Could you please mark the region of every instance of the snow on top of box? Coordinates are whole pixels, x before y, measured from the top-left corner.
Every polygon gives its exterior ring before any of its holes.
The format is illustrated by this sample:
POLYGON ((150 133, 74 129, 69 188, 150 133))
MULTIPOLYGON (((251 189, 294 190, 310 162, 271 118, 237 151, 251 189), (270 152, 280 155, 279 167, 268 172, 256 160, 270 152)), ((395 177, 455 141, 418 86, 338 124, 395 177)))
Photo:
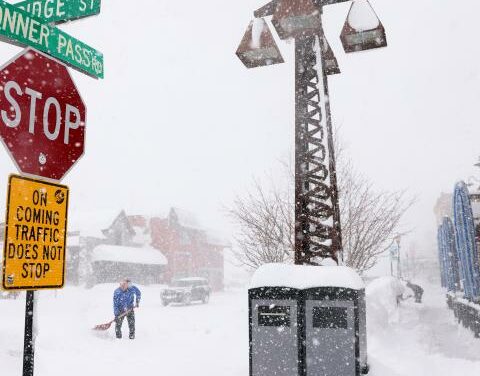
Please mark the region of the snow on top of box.
POLYGON ((110 245, 99 245, 93 249, 92 256, 92 261, 106 261, 138 264, 153 265, 167 265, 167 259, 159 250, 148 247, 141 248, 110 245))
POLYGON ((314 266, 281 264, 265 264, 257 269, 251 280, 250 288, 269 287, 288 287, 302 289, 317 287, 338 287, 354 289, 364 289, 364 282, 354 269, 344 266, 314 266))

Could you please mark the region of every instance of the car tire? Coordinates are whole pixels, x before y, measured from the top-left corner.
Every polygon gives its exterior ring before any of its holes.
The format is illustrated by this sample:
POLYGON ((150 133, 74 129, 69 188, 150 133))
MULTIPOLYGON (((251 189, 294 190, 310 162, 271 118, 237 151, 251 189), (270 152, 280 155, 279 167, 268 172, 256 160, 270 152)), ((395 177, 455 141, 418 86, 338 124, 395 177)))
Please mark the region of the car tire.
POLYGON ((186 294, 183 299, 184 304, 186 305, 190 305, 191 303, 191 296, 190 294, 186 294))
POLYGON ((205 305, 206 304, 208 303, 210 298, 210 294, 209 293, 205 293, 205 294, 202 299, 202 301, 205 305))

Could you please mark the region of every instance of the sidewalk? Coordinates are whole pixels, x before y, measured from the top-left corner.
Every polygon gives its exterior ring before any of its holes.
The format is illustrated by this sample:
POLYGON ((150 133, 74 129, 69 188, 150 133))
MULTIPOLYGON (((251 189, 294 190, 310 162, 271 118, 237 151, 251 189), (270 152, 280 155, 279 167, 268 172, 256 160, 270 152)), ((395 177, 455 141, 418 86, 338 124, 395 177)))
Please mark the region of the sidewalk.
POLYGON ((426 284, 421 286, 425 288, 424 303, 416 304, 411 299, 403 302, 399 309, 398 319, 385 328, 369 328, 369 349, 371 368, 370 376, 471 376, 480 374, 480 339, 474 339, 473 334, 456 323, 453 314, 446 306, 444 294, 440 288, 426 284))

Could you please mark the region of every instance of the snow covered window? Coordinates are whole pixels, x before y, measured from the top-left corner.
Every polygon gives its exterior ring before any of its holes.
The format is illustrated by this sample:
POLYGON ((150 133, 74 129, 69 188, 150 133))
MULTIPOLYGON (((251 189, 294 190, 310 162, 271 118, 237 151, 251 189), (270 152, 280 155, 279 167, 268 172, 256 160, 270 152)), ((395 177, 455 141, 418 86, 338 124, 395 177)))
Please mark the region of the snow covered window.
POLYGON ((274 305, 270 306, 258 306, 258 320, 259 326, 272 326, 276 327, 285 326, 290 326, 290 306, 277 306, 274 305))
POLYGON ((339 329, 337 328, 348 329, 347 314, 347 308, 337 307, 313 307, 313 328, 324 328, 339 329))

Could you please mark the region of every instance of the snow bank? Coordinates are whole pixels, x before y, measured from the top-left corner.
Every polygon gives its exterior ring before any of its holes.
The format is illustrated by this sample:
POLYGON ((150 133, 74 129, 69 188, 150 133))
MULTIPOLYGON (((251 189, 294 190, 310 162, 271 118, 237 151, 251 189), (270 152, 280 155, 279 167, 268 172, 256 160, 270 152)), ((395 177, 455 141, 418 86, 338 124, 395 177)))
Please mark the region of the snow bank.
POLYGON ((353 2, 348 17, 348 22, 350 26, 354 29, 358 31, 371 30, 376 28, 379 24, 379 20, 370 4, 365 0, 358 0, 353 2))
POLYGON ((282 264, 266 264, 257 269, 251 280, 250 288, 255 288, 268 286, 273 287, 288 287, 302 289, 316 287, 339 287, 355 289, 364 289, 363 279, 352 269, 344 266, 310 266, 282 264))
POLYGON ((391 277, 380 277, 369 283, 366 288, 366 297, 368 317, 368 321, 367 326, 379 327, 384 328, 390 323, 397 322, 399 318, 397 301, 397 297, 402 295, 404 291, 404 287, 398 279, 391 277))
POLYGON ((167 265, 167 258, 158 250, 153 248, 138 248, 121 246, 107 245, 99 245, 93 249, 92 256, 92 261, 107 261, 153 265, 167 265))

